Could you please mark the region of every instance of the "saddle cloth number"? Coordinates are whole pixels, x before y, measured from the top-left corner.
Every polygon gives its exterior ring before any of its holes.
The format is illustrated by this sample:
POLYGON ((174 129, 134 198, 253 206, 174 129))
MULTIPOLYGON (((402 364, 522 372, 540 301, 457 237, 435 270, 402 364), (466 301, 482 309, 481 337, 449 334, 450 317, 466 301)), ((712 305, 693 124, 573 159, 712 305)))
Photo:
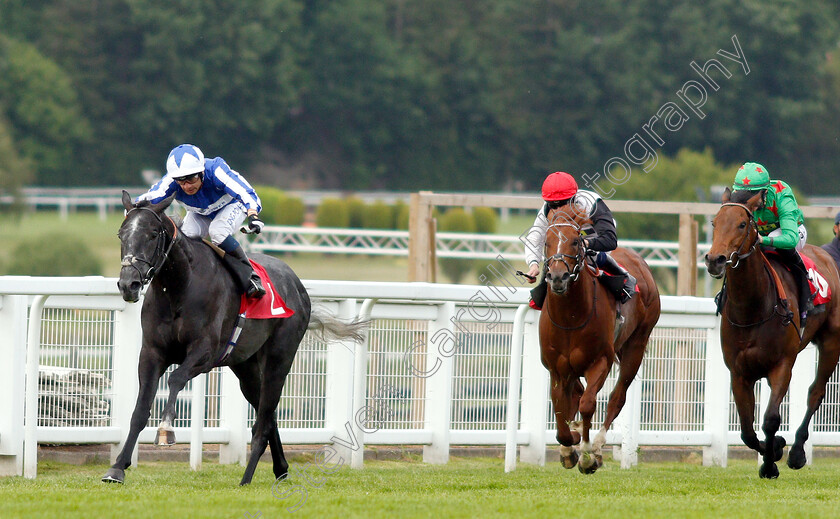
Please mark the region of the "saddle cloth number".
POLYGON ((815 268, 811 268, 808 270, 810 277, 811 281, 815 288, 819 296, 826 299, 829 295, 829 286, 827 281, 815 268))

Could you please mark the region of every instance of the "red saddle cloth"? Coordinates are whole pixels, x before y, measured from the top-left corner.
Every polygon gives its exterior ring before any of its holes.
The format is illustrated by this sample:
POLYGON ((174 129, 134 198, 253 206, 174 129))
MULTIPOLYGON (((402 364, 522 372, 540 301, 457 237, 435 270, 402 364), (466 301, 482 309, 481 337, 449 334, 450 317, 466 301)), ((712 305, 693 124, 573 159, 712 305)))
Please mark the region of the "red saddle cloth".
POLYGON ((814 306, 826 303, 831 300, 831 290, 827 281, 818 271, 815 263, 812 259, 805 255, 800 253, 802 259, 809 274, 809 283, 812 295, 814 295, 814 306))
MULTIPOLYGON (((591 271, 599 278, 616 277, 616 275, 588 264, 587 265, 591 271)), ((638 282, 634 286, 634 292, 640 293, 640 290, 638 282)), ((628 269, 619 263, 619 265, 626 270, 628 269)))
POLYGON ((239 314, 249 319, 258 319, 287 318, 294 315, 294 311, 287 307, 284 301, 275 288, 263 266, 251 259, 250 261, 255 271, 259 276, 266 291, 265 295, 259 298, 247 298, 243 293, 241 300, 239 314))

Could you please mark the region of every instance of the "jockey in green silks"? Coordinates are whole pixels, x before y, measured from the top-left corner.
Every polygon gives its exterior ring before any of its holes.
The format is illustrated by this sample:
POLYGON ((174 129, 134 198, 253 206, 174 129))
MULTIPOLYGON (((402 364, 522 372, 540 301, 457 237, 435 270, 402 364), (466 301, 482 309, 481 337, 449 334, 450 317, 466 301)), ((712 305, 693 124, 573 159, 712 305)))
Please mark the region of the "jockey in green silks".
POLYGON ((788 266, 798 283, 799 289, 800 331, 804 330, 807 313, 813 309, 807 270, 798 251, 803 250, 807 237, 803 214, 799 207, 792 189, 788 184, 780 180, 771 180, 767 169, 759 163, 747 162, 737 171, 733 185, 732 201, 742 203, 763 190, 767 193, 764 206, 755 211, 754 215, 760 238, 760 247, 765 248, 773 248, 788 266))

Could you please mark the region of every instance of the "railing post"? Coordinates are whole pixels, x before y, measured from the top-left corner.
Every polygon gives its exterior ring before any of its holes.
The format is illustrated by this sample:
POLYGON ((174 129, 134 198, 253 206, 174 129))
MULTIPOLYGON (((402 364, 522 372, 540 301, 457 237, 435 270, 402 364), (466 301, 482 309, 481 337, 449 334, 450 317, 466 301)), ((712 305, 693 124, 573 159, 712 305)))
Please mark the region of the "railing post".
MULTIPOLYGON (((351 453, 351 468, 358 469, 363 469, 365 437, 365 425, 363 421, 368 417, 366 412, 368 353, 368 336, 361 344, 355 344, 353 382, 353 401, 352 410, 353 414, 352 429, 355 433, 359 447, 351 453)), ((377 299, 364 299, 358 316, 361 321, 369 318, 377 299)))
POLYGON ((423 462, 435 464, 446 464, 449 460, 452 391, 454 359, 452 355, 445 356, 441 354, 441 348, 448 352, 457 348, 457 344, 452 344, 456 337, 454 328, 455 310, 455 302, 447 302, 439 305, 437 320, 430 322, 426 349, 427 355, 426 370, 431 373, 426 381, 425 427, 432 432, 431 445, 423 446, 423 462), (433 342, 436 333, 446 330, 433 342))
POLYGON ((534 312, 536 318, 525 326, 524 339, 522 377, 522 427, 529 432, 529 443, 520 447, 520 461, 541 466, 545 464, 546 458, 546 433, 549 374, 541 362, 541 352, 539 342, 539 313, 534 312))
POLYGON ((0 476, 23 475, 24 443, 24 417, 26 353, 27 296, 8 295, 0 297, 0 330, 5 330, 0 336, 0 356, 3 360, 0 364, 0 415, 4 418, 0 419, 0 476))
POLYGON ((431 241, 430 225, 431 217, 431 206, 425 196, 428 192, 412 193, 410 198, 409 231, 409 271, 408 280, 428 282, 432 281, 431 249, 430 245, 431 241))
POLYGON ((245 466, 247 458, 247 446, 249 438, 250 430, 247 426, 247 419, 249 404, 241 392, 238 379, 230 368, 226 367, 222 370, 221 379, 221 393, 220 411, 221 425, 229 429, 229 440, 227 444, 221 444, 219 452, 219 464, 225 464, 238 463, 245 466))
POLYGON ((516 469, 517 441, 517 436, 519 421, 519 403, 522 369, 522 360, 525 319, 526 312, 530 307, 526 304, 522 304, 516 310, 512 329, 509 368, 508 393, 506 415, 506 439, 505 462, 505 472, 510 472, 516 469))
MULTIPOLYGON (((816 372, 817 350, 815 346, 809 343, 798 355, 792 370, 792 375, 789 390, 789 428, 791 435, 791 444, 795 437, 795 433, 807 411, 809 388, 815 377, 816 372)), ((813 418, 809 425, 809 439, 804 446, 807 462, 810 466, 813 461, 813 443, 811 437, 813 430, 813 418)))
POLYGON ((37 423, 39 395, 39 374, 41 327, 42 312, 49 295, 36 295, 33 300, 29 313, 29 323, 27 339, 26 356, 25 402, 24 425, 24 478, 33 479, 37 476, 37 423))
MULTIPOLYGON (((112 384, 112 424, 119 429, 119 442, 111 445, 111 463, 116 462, 116 458, 123 448, 130 428, 131 418, 139 391, 138 364, 140 351, 142 343, 142 332, 140 315, 142 308, 142 298, 140 303, 127 303, 121 311, 115 312, 114 323, 115 335, 112 355, 114 370, 112 384)), ((135 444, 132 454, 132 465, 137 466, 138 450, 135 444)))
POLYGON ((192 470, 196 471, 201 469, 202 461, 203 439, 203 433, 205 418, 206 384, 207 374, 202 373, 192 379, 191 412, 190 420, 191 424, 190 453, 190 465, 192 470))
MULTIPOLYGON (((357 430, 354 425, 353 394, 354 383, 353 379, 354 353, 354 343, 345 341, 329 343, 327 357, 326 417, 325 421, 327 429, 334 431, 333 442, 332 446, 341 458, 351 461, 353 452, 362 448, 358 443, 359 438, 355 436, 357 430)), ((356 299, 346 299, 339 302, 338 309, 338 317, 344 320, 352 320, 356 315, 356 299)))
POLYGON ((621 456, 620 465, 622 469, 628 469, 638 464, 638 449, 639 445, 638 441, 640 428, 641 414, 641 390, 642 380, 637 377, 631 384, 628 389, 626 397, 626 403, 619 416, 623 415, 622 425, 621 456))
POLYGON ((703 466, 716 466, 727 467, 728 457, 729 401, 731 381, 723 357, 720 339, 720 320, 716 327, 707 329, 705 359, 704 402, 704 430, 711 435, 711 444, 703 449, 703 466))
POLYGON ((698 225, 692 214, 680 214, 679 221, 679 250, 678 255, 679 261, 678 270, 677 295, 686 296, 696 296, 697 272, 697 255, 698 225))

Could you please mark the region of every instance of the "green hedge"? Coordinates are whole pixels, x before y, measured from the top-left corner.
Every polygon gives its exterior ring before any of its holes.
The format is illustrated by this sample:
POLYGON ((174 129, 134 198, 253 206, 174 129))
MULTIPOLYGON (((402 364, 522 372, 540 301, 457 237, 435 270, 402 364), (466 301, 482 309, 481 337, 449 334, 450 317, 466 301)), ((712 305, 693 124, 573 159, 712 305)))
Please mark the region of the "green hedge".
POLYGON ((333 198, 325 198, 319 206, 316 215, 316 224, 320 227, 330 227, 345 228, 349 226, 350 220, 348 205, 344 200, 333 198))
POLYGON ((495 210, 487 207, 475 207, 472 212, 475 224, 476 232, 492 234, 497 231, 499 218, 495 210))
MULTIPOLYGON (((476 228, 473 216, 462 208, 456 207, 448 210, 438 217, 438 230, 444 232, 475 232, 476 228)), ((470 260, 466 260, 454 258, 440 258, 439 263, 442 271, 449 279, 453 283, 460 283, 464 276, 472 270, 474 263, 470 260)))
POLYGON ((20 243, 14 250, 9 264, 5 272, 10 275, 51 276, 77 276, 102 275, 103 269, 101 260, 91 250, 81 237, 52 232, 48 234, 30 238, 20 243))
POLYGON ((381 201, 377 201, 365 207, 362 220, 363 227, 367 229, 392 229, 394 223, 393 208, 381 201))
POLYGON ((406 230, 409 228, 409 206, 401 200, 397 200, 393 207, 393 218, 394 216, 393 229, 406 230))
POLYGON ((304 222, 305 216, 305 207, 302 199, 290 196, 282 190, 268 186, 259 186, 254 188, 260 198, 262 205, 261 217, 267 224, 274 225, 284 225, 299 226, 304 222))
POLYGON ((367 206, 364 201, 357 197, 351 196, 345 200, 349 217, 349 228, 363 228, 367 226, 364 223, 367 206))

